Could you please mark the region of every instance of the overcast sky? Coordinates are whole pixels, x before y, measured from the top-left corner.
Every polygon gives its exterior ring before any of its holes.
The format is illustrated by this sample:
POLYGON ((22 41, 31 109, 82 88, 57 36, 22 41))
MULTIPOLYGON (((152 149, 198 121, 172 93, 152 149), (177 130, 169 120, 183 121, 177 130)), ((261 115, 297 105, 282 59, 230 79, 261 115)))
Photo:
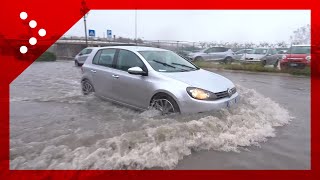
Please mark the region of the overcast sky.
MULTIPOLYGON (((170 40, 189 41, 196 42, 200 41, 233 42, 260 42, 265 41, 273 43, 280 41, 289 41, 289 37, 295 29, 310 23, 310 10, 204 10, 137 10, 137 37, 146 40, 170 40)), ((111 29, 113 35, 124 37, 135 38, 135 10, 91 10, 87 18, 87 29, 95 29, 97 37, 102 37, 106 36, 106 30, 111 29)), ((71 36, 84 36, 84 28, 83 19, 81 19, 64 35, 71 36)))

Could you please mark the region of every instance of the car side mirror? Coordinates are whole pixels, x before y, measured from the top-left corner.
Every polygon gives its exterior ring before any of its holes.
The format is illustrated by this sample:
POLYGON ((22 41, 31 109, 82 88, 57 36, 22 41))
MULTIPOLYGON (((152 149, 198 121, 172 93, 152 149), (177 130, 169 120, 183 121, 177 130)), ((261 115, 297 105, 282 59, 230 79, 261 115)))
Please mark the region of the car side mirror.
POLYGON ((267 56, 271 56, 271 54, 267 54, 267 56))
POLYGON ((79 52, 79 56, 82 56, 84 54, 80 53, 79 52))
POLYGON ((147 72, 143 71, 140 67, 132 67, 128 69, 128 73, 130 74, 137 75, 147 76, 147 72))

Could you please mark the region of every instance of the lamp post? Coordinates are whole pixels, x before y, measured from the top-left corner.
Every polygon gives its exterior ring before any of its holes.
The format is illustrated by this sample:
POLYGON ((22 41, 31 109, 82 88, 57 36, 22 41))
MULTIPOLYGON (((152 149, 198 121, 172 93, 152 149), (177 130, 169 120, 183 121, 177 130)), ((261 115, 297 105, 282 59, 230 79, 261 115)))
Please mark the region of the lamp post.
POLYGON ((137 8, 135 11, 135 45, 137 45, 137 8))
POLYGON ((86 47, 88 47, 87 33, 86 20, 87 13, 89 10, 89 9, 86 4, 86 1, 84 0, 82 0, 81 4, 82 6, 80 10, 80 13, 83 17, 84 21, 85 35, 86 47))

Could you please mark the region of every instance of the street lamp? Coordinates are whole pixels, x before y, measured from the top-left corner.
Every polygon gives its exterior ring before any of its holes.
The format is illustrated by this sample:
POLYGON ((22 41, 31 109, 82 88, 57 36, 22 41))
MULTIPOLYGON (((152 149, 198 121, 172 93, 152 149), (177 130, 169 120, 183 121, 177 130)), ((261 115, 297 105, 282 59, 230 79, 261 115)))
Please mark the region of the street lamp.
POLYGON ((85 35, 86 47, 88 47, 87 33, 86 20, 87 13, 89 10, 89 9, 86 4, 86 1, 84 0, 82 0, 81 4, 82 6, 80 10, 81 17, 82 15, 84 20, 85 35))

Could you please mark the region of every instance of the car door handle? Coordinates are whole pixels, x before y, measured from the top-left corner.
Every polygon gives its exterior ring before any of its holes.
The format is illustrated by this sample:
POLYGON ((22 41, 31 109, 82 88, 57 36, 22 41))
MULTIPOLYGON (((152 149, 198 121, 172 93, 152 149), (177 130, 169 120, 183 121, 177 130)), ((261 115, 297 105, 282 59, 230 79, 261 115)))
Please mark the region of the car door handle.
POLYGON ((96 70, 91 70, 91 72, 96 73, 96 70))
POLYGON ((117 75, 112 75, 112 77, 118 79, 120 77, 117 75))

